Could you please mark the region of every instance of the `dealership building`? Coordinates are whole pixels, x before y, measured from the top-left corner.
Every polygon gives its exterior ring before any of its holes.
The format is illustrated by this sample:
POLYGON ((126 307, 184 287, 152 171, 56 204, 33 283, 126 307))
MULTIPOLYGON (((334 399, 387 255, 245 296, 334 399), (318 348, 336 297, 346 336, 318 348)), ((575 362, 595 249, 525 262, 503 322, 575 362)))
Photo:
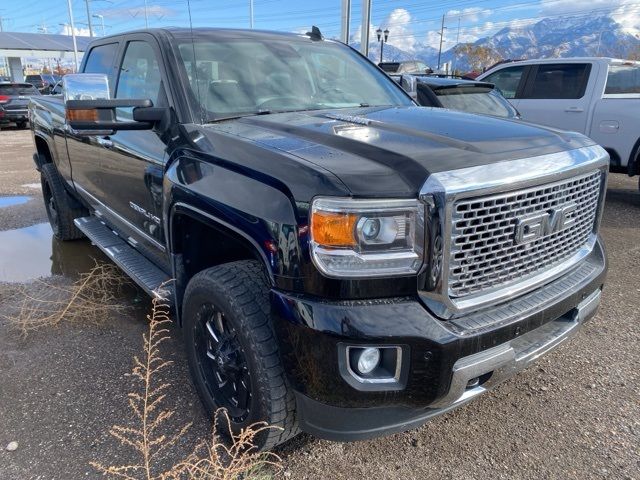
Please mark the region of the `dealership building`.
MULTIPOLYGON (((10 32, 0 32, 0 77, 5 76, 10 77, 12 81, 24 82, 25 69, 29 63, 36 63, 49 66, 68 65, 73 66, 75 62, 74 48, 72 36, 53 34, 10 32)), ((78 62, 92 38, 84 36, 76 36, 78 62)))

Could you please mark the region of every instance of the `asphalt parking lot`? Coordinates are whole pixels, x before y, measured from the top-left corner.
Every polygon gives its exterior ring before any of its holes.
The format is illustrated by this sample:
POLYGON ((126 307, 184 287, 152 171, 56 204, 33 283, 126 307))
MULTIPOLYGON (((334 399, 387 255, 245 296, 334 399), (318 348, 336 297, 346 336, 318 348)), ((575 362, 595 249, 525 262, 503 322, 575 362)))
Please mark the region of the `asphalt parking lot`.
MULTIPOLYGON (((610 260, 609 275, 600 312, 575 339, 544 358, 538 364, 483 397, 416 430, 366 442, 339 444, 301 436, 278 451, 283 458, 282 478, 328 479, 376 478, 385 479, 640 479, 640 196, 637 179, 614 174, 610 178, 602 230, 610 260)), ((126 424, 131 418, 125 395, 132 390, 131 368, 134 354, 140 354, 142 333, 146 331, 145 312, 149 299, 132 291, 123 295, 122 303, 132 307, 129 314, 116 315, 107 322, 65 324, 22 337, 0 316, 0 480, 103 478, 88 462, 119 465, 132 460, 130 451, 114 442, 107 432, 113 424, 126 424), (15 452, 4 449, 11 442, 19 442, 15 452)), ((103 259, 99 252, 85 241, 63 244, 52 239, 31 157, 33 149, 30 132, 4 128, 0 132, 0 314, 20 300, 17 290, 31 277, 56 275, 52 281, 65 285, 92 266, 94 258, 103 259)), ((191 422, 195 425, 163 461, 170 462, 186 453, 208 430, 209 424, 191 386, 180 344, 180 331, 172 330, 172 339, 163 346, 164 357, 174 362, 163 378, 172 384, 166 401, 177 412, 170 422, 176 426, 191 422)))

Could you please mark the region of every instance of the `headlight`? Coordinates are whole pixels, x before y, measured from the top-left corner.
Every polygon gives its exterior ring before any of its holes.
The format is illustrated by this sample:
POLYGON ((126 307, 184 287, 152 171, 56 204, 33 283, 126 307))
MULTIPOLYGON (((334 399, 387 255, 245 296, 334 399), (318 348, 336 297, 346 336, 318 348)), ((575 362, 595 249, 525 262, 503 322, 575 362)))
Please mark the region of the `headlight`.
POLYGON ((414 274, 418 272, 423 262, 424 206, 417 200, 363 200, 324 197, 314 199, 311 208, 311 252, 314 263, 323 274, 332 277, 348 277, 355 278, 414 274))

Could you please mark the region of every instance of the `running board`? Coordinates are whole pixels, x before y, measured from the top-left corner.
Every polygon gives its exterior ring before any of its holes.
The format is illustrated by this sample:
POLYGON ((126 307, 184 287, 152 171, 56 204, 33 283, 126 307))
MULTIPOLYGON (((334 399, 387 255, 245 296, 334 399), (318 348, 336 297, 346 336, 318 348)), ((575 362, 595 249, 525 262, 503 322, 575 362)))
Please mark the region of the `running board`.
POLYGON ((174 301, 173 285, 168 283, 171 279, 168 275, 130 245, 104 223, 96 217, 89 216, 75 219, 74 223, 88 238, 94 244, 100 249, 137 284, 151 296, 166 299, 171 306, 174 301))

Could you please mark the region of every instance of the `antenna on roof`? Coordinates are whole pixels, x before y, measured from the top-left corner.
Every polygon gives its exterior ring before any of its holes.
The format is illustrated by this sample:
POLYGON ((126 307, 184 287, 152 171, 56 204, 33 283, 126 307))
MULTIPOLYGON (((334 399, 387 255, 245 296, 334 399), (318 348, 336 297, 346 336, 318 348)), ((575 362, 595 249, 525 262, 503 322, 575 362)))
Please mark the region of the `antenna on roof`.
POLYGON ((317 26, 313 25, 311 31, 306 33, 306 35, 310 37, 310 39, 314 41, 319 41, 324 39, 320 30, 317 26))

